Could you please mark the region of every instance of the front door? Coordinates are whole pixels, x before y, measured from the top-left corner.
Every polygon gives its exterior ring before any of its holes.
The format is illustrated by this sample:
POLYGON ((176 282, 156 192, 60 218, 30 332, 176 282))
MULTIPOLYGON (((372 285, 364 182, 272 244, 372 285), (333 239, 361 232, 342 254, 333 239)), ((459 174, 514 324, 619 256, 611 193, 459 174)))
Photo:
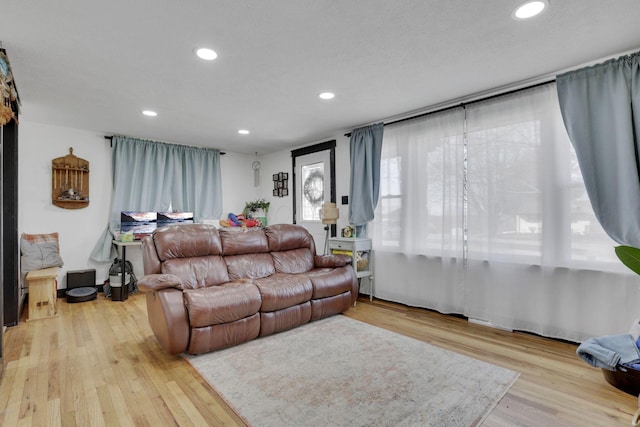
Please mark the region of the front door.
MULTIPOLYGON (((325 146, 326 143, 304 149, 293 151, 295 193, 294 198, 294 223, 304 226, 313 235, 318 255, 323 253, 327 231, 322 223, 320 210, 325 202, 335 201, 335 186, 333 182, 334 172, 332 159, 334 154, 335 140, 333 145, 325 146)), ((335 228, 328 231, 335 232, 335 228)))

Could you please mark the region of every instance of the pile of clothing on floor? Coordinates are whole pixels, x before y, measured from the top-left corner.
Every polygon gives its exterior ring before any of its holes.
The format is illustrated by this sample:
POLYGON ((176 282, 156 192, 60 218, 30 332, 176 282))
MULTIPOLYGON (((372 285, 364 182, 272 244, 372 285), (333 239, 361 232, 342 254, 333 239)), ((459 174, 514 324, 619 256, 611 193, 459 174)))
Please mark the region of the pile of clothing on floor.
POLYGON ((585 341, 578 347, 576 352, 579 357, 594 367, 607 369, 611 371, 617 370, 619 366, 630 369, 640 370, 640 319, 636 319, 630 329, 629 333, 591 338, 585 341))

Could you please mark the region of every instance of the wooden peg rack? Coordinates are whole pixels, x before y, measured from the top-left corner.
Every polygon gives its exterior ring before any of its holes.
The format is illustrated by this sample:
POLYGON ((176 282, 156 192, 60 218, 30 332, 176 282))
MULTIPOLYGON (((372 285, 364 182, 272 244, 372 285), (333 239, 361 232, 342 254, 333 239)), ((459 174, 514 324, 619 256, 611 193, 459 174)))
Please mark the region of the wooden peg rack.
POLYGON ((59 207, 67 209, 78 209, 83 208, 89 205, 89 162, 81 158, 74 156, 72 146, 69 150, 69 154, 63 157, 56 158, 52 160, 52 203, 59 207))

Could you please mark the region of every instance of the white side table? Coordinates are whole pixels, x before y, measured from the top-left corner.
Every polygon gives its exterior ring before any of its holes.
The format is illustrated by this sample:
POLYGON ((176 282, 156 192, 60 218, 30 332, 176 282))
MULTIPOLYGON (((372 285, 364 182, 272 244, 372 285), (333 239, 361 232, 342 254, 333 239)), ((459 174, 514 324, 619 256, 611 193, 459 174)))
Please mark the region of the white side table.
POLYGON ((335 237, 329 239, 329 252, 332 254, 347 254, 352 256, 352 264, 360 287, 361 279, 367 277, 369 284, 369 293, 370 301, 372 301, 374 288, 373 259, 373 253, 371 239, 365 238, 349 238, 335 237), (358 254, 362 254, 360 264, 358 261, 358 254))

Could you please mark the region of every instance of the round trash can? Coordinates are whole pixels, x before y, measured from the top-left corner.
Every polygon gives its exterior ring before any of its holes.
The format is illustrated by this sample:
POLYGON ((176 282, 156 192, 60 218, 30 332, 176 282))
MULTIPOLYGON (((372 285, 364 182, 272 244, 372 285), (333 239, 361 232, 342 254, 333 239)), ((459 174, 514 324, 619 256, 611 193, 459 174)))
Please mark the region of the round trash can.
POLYGON ((128 297, 128 291, 130 280, 130 274, 126 273, 125 276, 125 286, 122 285, 122 278, 120 274, 116 275, 110 275, 109 282, 111 289, 111 297, 112 301, 125 301, 128 297))

